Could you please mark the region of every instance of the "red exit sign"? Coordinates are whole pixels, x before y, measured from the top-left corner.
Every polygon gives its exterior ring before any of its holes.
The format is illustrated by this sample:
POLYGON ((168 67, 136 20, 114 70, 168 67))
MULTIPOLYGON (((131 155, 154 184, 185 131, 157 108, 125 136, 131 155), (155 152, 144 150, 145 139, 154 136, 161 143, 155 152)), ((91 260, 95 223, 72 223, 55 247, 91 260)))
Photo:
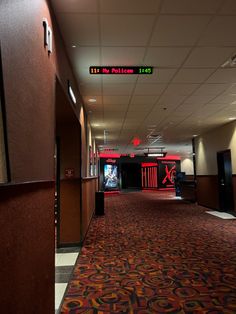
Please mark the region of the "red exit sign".
POLYGON ((90 74, 104 74, 102 75, 109 74, 107 75, 114 74, 129 74, 152 74, 153 72, 153 67, 147 66, 129 66, 131 67, 125 66, 90 66, 89 71, 90 74))

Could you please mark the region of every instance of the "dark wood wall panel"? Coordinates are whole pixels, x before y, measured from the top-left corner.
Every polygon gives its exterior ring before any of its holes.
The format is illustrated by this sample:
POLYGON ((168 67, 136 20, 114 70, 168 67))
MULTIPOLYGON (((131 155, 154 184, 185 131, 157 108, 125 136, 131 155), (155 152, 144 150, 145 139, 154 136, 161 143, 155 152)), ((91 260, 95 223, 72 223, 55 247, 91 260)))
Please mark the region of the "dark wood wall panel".
POLYGON ((197 201, 199 205, 205 206, 214 209, 219 209, 218 188, 218 179, 217 175, 211 175, 207 176, 197 176, 197 201))
POLYGON ((81 233, 80 204, 80 195, 81 183, 80 179, 74 179, 70 180, 61 180, 60 199, 60 246, 74 244, 81 242, 81 233))
POLYGON ((1 200, 0 207, 0 225, 1 235, 0 240, 1 272, 1 283, 0 287, 1 303, 1 313, 15 313, 19 314, 34 313, 41 314, 50 313, 54 313, 54 261, 55 243, 53 235, 54 233, 54 213, 53 208, 54 183, 46 182, 20 185, 4 186, 0 187, 1 200))
POLYGON ((236 212, 236 175, 233 175, 233 187, 234 201, 234 209, 236 212))
POLYGON ((82 230, 82 234, 83 240, 86 233, 89 225, 93 214, 95 209, 95 193, 98 189, 98 180, 99 179, 96 178, 92 179, 83 179, 82 182, 82 195, 83 199, 82 216, 83 226, 82 230))

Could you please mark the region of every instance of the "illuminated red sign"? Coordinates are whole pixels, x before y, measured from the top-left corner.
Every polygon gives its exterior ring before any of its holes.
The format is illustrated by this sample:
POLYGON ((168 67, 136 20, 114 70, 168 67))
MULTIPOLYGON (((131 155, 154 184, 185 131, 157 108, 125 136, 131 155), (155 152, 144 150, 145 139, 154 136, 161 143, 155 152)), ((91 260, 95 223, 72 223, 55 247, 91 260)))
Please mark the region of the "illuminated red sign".
POLYGON ((123 74, 127 75, 132 74, 152 74, 153 72, 153 67, 145 66, 129 66, 131 67, 125 66, 90 66, 89 71, 90 74, 109 74, 107 75, 114 74, 123 74))
POLYGON ((169 183, 174 184, 174 179, 176 175, 176 168, 175 164, 174 166, 172 166, 169 170, 167 164, 165 167, 165 172, 166 176, 164 178, 162 182, 162 184, 165 184, 169 182, 169 183))
POLYGON ((112 159, 108 159, 107 158, 106 163, 116 163, 116 160, 112 159))
POLYGON ((141 167, 151 167, 158 166, 158 164, 157 163, 149 162, 148 163, 142 162, 141 165, 141 167))
POLYGON ((102 158, 120 158, 121 155, 119 154, 105 153, 99 153, 99 157, 102 158))
POLYGON ((139 146, 141 142, 141 141, 138 137, 134 137, 132 141, 133 145, 135 146, 139 146))

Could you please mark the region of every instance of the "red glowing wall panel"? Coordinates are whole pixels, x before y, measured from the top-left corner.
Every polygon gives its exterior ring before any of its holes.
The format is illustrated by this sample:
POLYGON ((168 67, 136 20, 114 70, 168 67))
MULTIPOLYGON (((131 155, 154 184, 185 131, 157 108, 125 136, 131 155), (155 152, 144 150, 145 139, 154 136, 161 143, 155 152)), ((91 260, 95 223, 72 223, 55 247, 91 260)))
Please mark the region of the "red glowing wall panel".
POLYGON ((155 188, 159 187, 157 185, 157 163, 142 163, 142 169, 141 167, 142 175, 142 188, 155 188))
POLYGON ((99 157, 102 158, 120 158, 121 155, 119 154, 113 154, 109 153, 111 154, 103 153, 99 153, 99 157))

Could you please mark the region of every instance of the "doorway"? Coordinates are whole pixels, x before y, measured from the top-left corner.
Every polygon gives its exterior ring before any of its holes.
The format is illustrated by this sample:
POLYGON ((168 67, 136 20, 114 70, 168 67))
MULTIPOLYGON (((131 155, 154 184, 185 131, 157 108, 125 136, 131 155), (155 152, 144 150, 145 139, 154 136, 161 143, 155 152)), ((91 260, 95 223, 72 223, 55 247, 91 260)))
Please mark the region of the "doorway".
POLYGON ((68 99, 68 98, 58 80, 56 80, 56 93, 55 116, 56 117, 55 140, 55 213, 57 248, 80 245, 81 239, 81 167, 81 128, 80 123, 68 99))
POLYGON ((234 210, 233 186, 232 181, 232 173, 231 156, 231 152, 230 150, 227 150, 223 151, 217 152, 218 175, 219 197, 219 207, 221 211, 229 212, 234 210))
POLYGON ((141 165, 138 163, 123 163, 121 168, 122 180, 122 189, 141 189, 141 165))

